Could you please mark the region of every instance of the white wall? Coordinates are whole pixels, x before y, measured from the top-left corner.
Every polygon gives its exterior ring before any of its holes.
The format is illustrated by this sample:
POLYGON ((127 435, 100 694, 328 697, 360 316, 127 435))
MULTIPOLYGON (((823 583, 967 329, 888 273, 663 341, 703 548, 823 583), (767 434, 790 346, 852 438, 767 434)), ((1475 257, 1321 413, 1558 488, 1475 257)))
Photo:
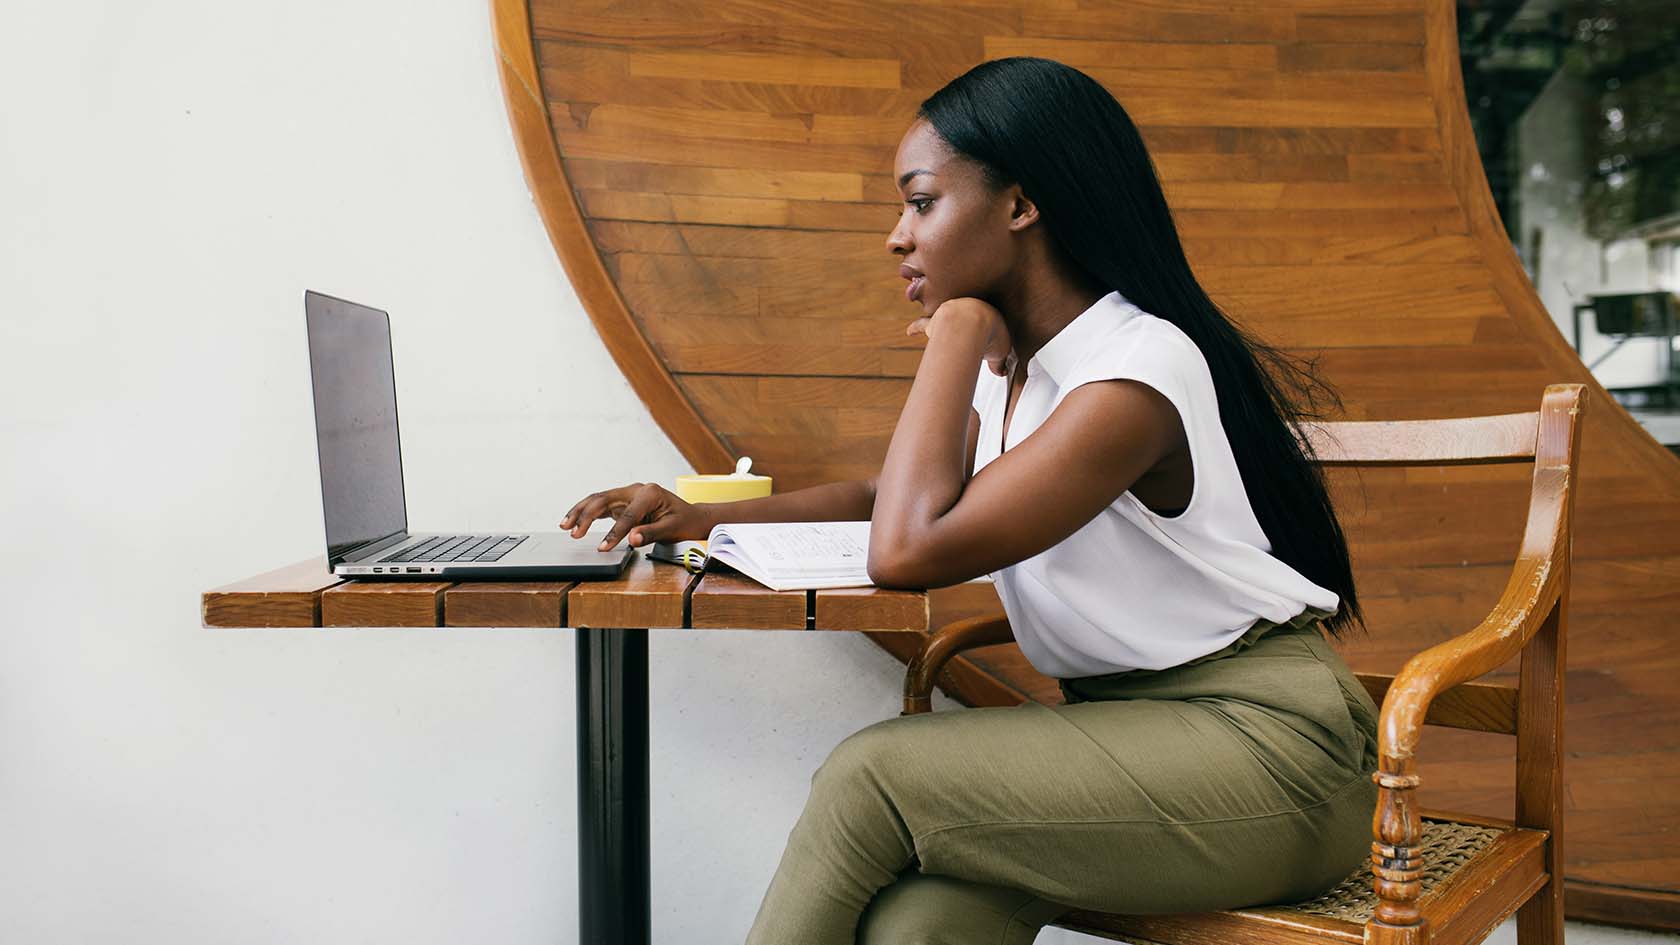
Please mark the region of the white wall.
MULTIPOLYGON (((104 3, 9 5, 0 20, 0 519, 0 943, 558 943, 576 938, 573 650, 569 631, 208 631, 198 625, 200 590, 322 551, 301 300, 306 287, 376 304, 393 313, 411 517, 421 527, 549 527, 576 498, 598 487, 689 472, 606 354, 547 242, 523 182, 500 99, 484 2, 104 3)), ((652 637, 655 931, 658 942, 738 943, 752 917, 819 761, 847 733, 896 712, 901 667, 859 635, 713 632, 652 637)))

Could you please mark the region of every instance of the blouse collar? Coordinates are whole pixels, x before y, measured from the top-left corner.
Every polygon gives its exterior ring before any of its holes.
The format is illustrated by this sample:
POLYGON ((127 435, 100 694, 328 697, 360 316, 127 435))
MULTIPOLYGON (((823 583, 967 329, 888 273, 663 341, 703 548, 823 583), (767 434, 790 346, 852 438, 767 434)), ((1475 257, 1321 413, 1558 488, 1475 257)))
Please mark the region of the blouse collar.
POLYGON ((1028 363, 1028 376, 1042 370, 1060 385, 1068 374, 1093 346, 1097 339, 1142 312, 1116 290, 1111 290, 1066 325, 1039 350, 1028 363))

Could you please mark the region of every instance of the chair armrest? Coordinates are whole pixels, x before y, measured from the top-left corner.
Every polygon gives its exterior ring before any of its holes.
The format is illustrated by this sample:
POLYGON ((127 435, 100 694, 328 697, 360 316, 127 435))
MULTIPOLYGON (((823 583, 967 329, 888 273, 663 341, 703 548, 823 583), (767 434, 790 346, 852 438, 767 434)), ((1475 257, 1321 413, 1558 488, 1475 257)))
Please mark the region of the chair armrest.
POLYGON ((1518 654, 1560 602, 1568 582, 1570 531, 1583 387, 1579 385, 1549 385, 1543 399, 1529 507, 1521 547, 1501 598, 1487 617, 1474 630, 1423 651, 1409 660, 1396 676, 1382 705, 1379 727, 1379 752, 1385 766, 1413 758, 1430 703, 1439 693, 1491 671, 1518 654))
POLYGON ((1382 704, 1379 726, 1379 756, 1395 765, 1415 755, 1427 714, 1434 699, 1443 692, 1488 673, 1518 654, 1548 617, 1560 598, 1567 576, 1567 563, 1550 558, 1543 560, 1518 560, 1503 596, 1490 615, 1473 630, 1416 654, 1396 675, 1382 704))
POLYGON ((1421 811, 1416 801, 1415 753, 1431 702, 1442 692, 1487 673, 1519 654, 1542 629, 1561 638, 1570 572, 1570 542, 1584 385, 1548 385, 1541 406, 1529 507, 1521 547, 1502 596, 1488 616, 1467 633, 1427 649, 1410 659, 1395 677, 1382 706, 1379 719, 1378 800, 1373 819, 1372 871, 1378 902, 1371 922, 1384 927, 1390 941, 1405 943, 1426 941, 1418 903, 1423 872, 1421 811))
POLYGON ((952 657, 964 650, 1013 642, 1012 629, 1004 615, 988 615, 955 621, 940 628, 930 636, 919 653, 912 658, 907 665, 904 687, 904 715, 931 712, 931 693, 937 677, 952 657))

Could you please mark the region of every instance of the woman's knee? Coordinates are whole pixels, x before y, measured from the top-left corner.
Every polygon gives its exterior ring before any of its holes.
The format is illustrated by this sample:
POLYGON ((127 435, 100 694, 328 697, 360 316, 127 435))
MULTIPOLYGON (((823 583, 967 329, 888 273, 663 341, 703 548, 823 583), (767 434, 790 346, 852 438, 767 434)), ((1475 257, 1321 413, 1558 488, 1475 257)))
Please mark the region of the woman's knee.
POLYGON ((909 871, 876 894, 858 922, 857 945, 970 945, 977 942, 1029 945, 1041 927, 1063 909, 1023 892, 1003 887, 973 883, 950 877, 909 871))
POLYGON ((849 735, 837 744, 813 775, 813 791, 833 788, 845 792, 852 792, 861 784, 882 786, 884 778, 904 769, 899 762, 907 756, 906 745, 910 734, 896 717, 872 724, 849 735))

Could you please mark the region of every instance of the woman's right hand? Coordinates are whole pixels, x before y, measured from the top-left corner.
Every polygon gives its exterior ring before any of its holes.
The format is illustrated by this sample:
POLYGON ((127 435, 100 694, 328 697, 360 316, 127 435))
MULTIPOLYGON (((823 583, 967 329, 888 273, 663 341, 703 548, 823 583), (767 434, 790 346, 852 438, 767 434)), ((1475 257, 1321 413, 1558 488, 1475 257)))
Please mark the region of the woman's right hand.
POLYGON ((669 542, 706 539, 712 524, 705 512, 655 483, 636 483, 592 494, 577 502, 558 523, 575 538, 582 537, 595 520, 606 517, 616 519, 597 550, 608 551, 628 534, 631 547, 638 547, 654 542, 669 542))

